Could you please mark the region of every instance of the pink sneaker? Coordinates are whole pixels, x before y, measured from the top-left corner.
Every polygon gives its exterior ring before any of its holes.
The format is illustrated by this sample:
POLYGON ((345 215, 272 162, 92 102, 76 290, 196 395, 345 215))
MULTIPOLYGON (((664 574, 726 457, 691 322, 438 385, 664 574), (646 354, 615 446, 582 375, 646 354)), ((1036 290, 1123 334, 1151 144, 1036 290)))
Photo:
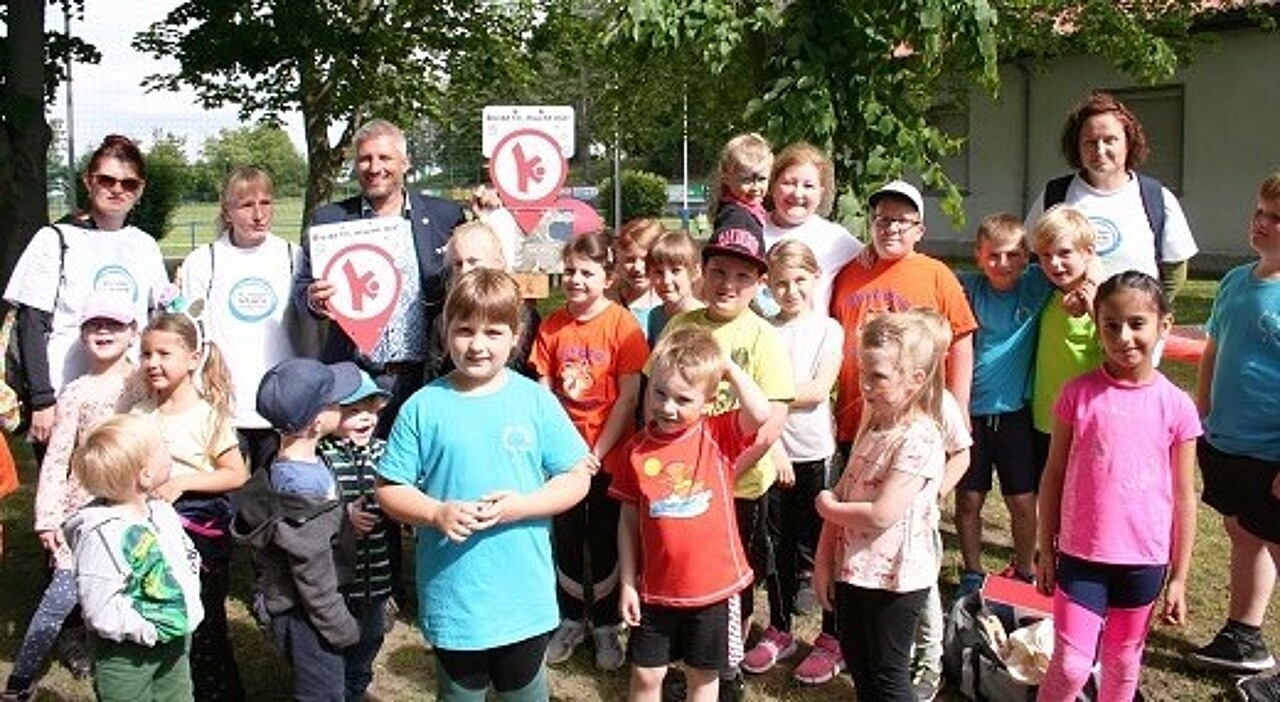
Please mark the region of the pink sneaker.
POLYGON ((816 685, 828 682, 846 668, 837 640, 825 633, 821 633, 815 640, 811 652, 796 668, 793 674, 794 678, 802 683, 816 685))
POLYGON ((740 666, 745 671, 752 674, 762 674, 773 668, 777 663, 791 657, 796 651, 796 644, 792 635, 770 626, 763 633, 757 644, 745 654, 740 666))

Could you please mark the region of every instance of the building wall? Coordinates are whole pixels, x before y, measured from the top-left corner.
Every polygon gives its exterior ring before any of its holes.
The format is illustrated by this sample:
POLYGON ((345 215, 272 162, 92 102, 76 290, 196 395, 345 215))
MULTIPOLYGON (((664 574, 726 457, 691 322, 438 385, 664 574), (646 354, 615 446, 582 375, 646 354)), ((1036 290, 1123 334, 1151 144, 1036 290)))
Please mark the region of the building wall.
MULTIPOLYGON (((1280 35, 1246 29, 1221 32, 1197 51, 1193 62, 1163 85, 1180 86, 1183 94, 1181 201, 1202 253, 1192 263, 1197 270, 1216 271, 1250 256, 1246 232, 1260 180, 1280 167, 1280 35)), ((1031 71, 1012 64, 1002 66, 999 98, 976 92, 968 108, 966 223, 962 230, 955 229, 931 198, 925 209, 929 225, 925 248, 945 255, 967 255, 975 226, 984 214, 1004 210, 1024 215, 1047 180, 1068 171, 1057 147, 1063 120, 1074 104, 1090 89, 1135 90, 1142 89, 1092 56, 1064 58, 1050 67, 1031 71)))

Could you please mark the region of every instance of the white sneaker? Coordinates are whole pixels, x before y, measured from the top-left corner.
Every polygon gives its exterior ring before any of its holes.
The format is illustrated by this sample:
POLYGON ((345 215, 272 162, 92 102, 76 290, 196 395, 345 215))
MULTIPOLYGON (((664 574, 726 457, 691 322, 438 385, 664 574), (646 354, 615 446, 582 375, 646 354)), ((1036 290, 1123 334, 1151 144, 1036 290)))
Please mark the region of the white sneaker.
POLYGON ((620 637, 619 626, 603 626, 593 629, 593 636, 595 647, 595 663, 598 669, 605 671, 611 671, 619 669, 625 662, 625 654, 620 637))
POLYGON ((552 665, 563 663, 571 658, 577 646, 585 640, 586 632, 586 626, 585 622, 564 619, 560 624, 551 637, 548 644, 546 656, 547 663, 552 665))

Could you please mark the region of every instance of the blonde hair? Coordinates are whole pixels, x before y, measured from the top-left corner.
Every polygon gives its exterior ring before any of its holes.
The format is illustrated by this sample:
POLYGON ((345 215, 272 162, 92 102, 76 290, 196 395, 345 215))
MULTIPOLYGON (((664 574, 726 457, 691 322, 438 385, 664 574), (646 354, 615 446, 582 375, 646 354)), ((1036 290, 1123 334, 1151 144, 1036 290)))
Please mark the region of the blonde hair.
POLYGON ((747 132, 732 137, 721 150, 718 168, 713 185, 707 213, 708 219, 713 219, 719 210, 730 183, 737 177, 737 171, 740 167, 757 168, 766 173, 771 172, 774 158, 769 142, 757 132, 747 132))
POLYGON ((726 361, 718 343, 705 327, 690 325, 675 330, 663 337, 653 351, 651 364, 650 379, 663 371, 677 373, 690 384, 704 387, 709 397, 714 394, 717 385, 724 373, 726 361))
POLYGON ((614 242, 616 258, 621 259, 622 249, 631 246, 638 247, 647 253, 658 238, 664 233, 665 229, 661 221, 653 218, 642 217, 630 220, 623 224, 614 242))
POLYGON ((769 249, 766 259, 770 273, 785 268, 797 267, 805 270, 816 276, 821 276, 821 269, 811 248, 803 242, 797 239, 788 239, 779 242, 769 249))
POLYGON ((202 361, 197 370, 199 381, 196 385, 201 397, 215 409, 218 421, 214 431, 221 431, 224 422, 230 419, 234 402, 234 393, 230 373, 220 350, 216 344, 205 336, 197 321, 186 313, 161 313, 152 318, 143 332, 143 337, 152 332, 162 332, 176 334, 188 350, 201 353, 202 361))
POLYGON ((1045 251, 1060 239, 1067 239, 1076 250, 1095 247, 1096 233, 1092 224, 1084 214, 1076 208, 1065 204, 1059 204, 1052 207, 1043 214, 1032 230, 1031 237, 1033 248, 1037 253, 1045 251))
POLYGON ((518 335, 520 328, 520 314, 522 299, 518 283, 504 271, 481 268, 476 268, 459 277, 453 284, 446 298, 443 312, 446 332, 454 322, 501 324, 507 325, 518 335))
POLYGON ((1025 246, 1026 235, 1022 219, 1015 215, 1005 212, 1001 212, 985 216, 980 222, 975 235, 975 248, 980 247, 985 242, 990 242, 996 244, 1010 243, 1015 241, 1025 246))
POLYGON ((774 187, 783 172, 797 165, 810 164, 818 170, 822 194, 819 204, 815 210, 820 216, 827 217, 830 213, 835 199, 834 167, 829 157, 819 148, 806 142, 796 142, 785 147, 777 156, 774 162, 770 180, 770 191, 774 187))
POLYGON ((1280 199, 1280 171, 1277 171, 1264 178, 1260 186, 1259 193, 1259 198, 1267 201, 1280 199))
POLYGON ((456 241, 465 237, 474 237, 485 240, 499 259, 502 259, 505 268, 506 262, 501 241, 497 233, 486 223, 477 220, 464 223, 455 228, 445 246, 445 257, 447 261, 453 262, 456 255, 456 241))
POLYGON ((77 478, 90 494, 114 502, 123 502, 134 498, 138 492, 138 478, 154 454, 168 452, 155 423, 139 415, 115 415, 102 422, 88 433, 73 454, 70 464, 77 478))
POLYGON ((227 211, 235 205, 238 200, 248 193, 253 192, 265 192, 269 197, 274 198, 274 185, 271 176, 265 171, 253 166, 241 166, 233 169, 228 173, 224 181, 220 199, 220 207, 215 219, 216 231, 232 235, 231 226, 227 216, 227 211))
POLYGON ((660 266, 674 267, 679 266, 689 269, 700 269, 701 262, 699 249, 697 244, 687 232, 682 230, 664 232, 651 246, 646 257, 646 265, 648 269, 660 266))
MULTIPOLYGON (((894 366, 901 374, 922 373, 924 381, 914 395, 910 397, 895 419, 897 424, 914 415, 923 415, 942 426, 942 401, 945 390, 941 369, 942 359, 946 352, 946 345, 940 344, 941 335, 934 322, 928 321, 923 311, 915 312, 893 312, 874 315, 865 322, 859 333, 858 351, 860 364, 864 363, 863 355, 872 351, 891 351, 898 354, 894 366)), ((856 440, 861 438, 871 427, 872 413, 864 409, 856 440)))

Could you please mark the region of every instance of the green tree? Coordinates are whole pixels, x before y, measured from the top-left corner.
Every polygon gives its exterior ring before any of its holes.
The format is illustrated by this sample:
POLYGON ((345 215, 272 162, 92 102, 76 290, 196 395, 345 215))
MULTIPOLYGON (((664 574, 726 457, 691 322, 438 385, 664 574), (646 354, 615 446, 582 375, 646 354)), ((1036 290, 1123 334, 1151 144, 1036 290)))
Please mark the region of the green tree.
POLYGON ((447 81, 444 69, 449 56, 484 42, 490 20, 510 3, 457 3, 450 0, 400 0, 394 3, 365 0, 187 0, 135 39, 133 47, 160 57, 177 59, 180 68, 174 73, 151 76, 146 84, 153 89, 193 88, 203 106, 238 105, 242 119, 274 120, 290 109, 303 114, 308 170, 306 205, 308 213, 331 195, 335 176, 346 158, 356 127, 374 114, 408 125, 415 116, 434 112, 447 81), (341 128, 338 138, 330 140, 330 127, 341 128))
MULTIPOLYGON (((621 203, 624 222, 639 217, 661 217, 667 202, 667 180, 660 175, 638 170, 623 170, 621 174, 622 192, 621 203)), ((599 194, 600 208, 606 221, 610 223, 614 222, 614 182, 611 177, 601 180, 599 194)))
POLYGON ((747 120, 760 124, 776 144, 805 138, 832 153, 838 167, 843 215, 857 214, 869 191, 888 178, 908 172, 919 173, 927 187, 944 193, 943 207, 955 220, 961 218, 961 194, 944 173, 939 161, 960 145, 930 123, 929 115, 940 103, 965 101, 974 85, 995 95, 998 89, 997 63, 1003 58, 1030 60, 1075 50, 1099 54, 1133 77, 1147 81, 1169 76, 1185 53, 1192 14, 1199 2, 1152 0, 1115 3, 1110 0, 972 0, 966 3, 947 0, 706 0, 694 4, 677 0, 636 0, 623 5, 611 37, 616 45, 638 45, 666 55, 683 50, 699 50, 716 76, 737 72, 736 59, 761 67, 761 92, 748 106, 747 120))
POLYGON ((216 200, 220 197, 222 184, 227 173, 239 166, 256 166, 271 174, 278 196, 301 197, 305 192, 307 180, 307 165, 283 129, 272 123, 262 123, 257 125, 221 130, 217 136, 206 138, 192 188, 193 194, 204 200, 216 200))
MULTIPOLYGON (((173 216, 189 188, 194 172, 185 154, 185 138, 157 130, 152 135, 152 145, 144 153, 147 170, 146 185, 142 196, 129 214, 128 223, 138 227, 158 240, 163 239, 171 228, 173 216)), ((76 179, 77 202, 88 202, 88 192, 83 180, 76 179)), ((77 172, 84 172, 92 155, 86 152, 78 161, 77 172)))

